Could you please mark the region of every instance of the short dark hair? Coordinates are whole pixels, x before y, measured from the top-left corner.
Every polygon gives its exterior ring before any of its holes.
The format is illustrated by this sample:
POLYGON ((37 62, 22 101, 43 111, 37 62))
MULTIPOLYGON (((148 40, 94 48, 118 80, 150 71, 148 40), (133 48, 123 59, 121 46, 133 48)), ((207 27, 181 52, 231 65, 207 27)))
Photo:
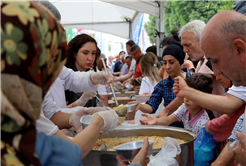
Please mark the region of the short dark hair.
POLYGON ((156 45, 152 45, 154 46, 151 46, 146 49, 146 54, 147 52, 151 52, 154 53, 157 57, 156 50, 157 52, 156 48, 156 45))
POLYGON ((165 37, 161 42, 161 46, 163 47, 175 42, 180 42, 181 41, 179 37, 178 36, 178 29, 174 28, 171 32, 172 36, 165 37))
POLYGON ((133 40, 130 40, 126 42, 126 45, 129 45, 131 47, 136 44, 135 43, 133 40))
POLYGON ((129 59, 131 62, 132 58, 131 56, 130 56, 128 56, 124 59, 129 59))
POLYGON ((137 45, 133 45, 130 50, 131 52, 136 50, 137 51, 141 51, 140 47, 137 45))
POLYGON ((187 78, 186 81, 187 85, 189 85, 191 87, 206 93, 212 93, 213 87, 213 81, 211 76, 210 75, 206 75, 201 73, 197 73, 195 74, 194 74, 187 78))

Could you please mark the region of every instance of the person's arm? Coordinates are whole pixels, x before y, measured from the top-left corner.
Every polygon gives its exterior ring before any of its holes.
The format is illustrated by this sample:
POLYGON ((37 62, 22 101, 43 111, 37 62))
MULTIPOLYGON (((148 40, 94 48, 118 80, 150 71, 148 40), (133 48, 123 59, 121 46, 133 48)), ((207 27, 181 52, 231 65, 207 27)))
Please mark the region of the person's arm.
POLYGON ((173 87, 173 91, 176 96, 181 97, 185 97, 199 105, 204 108, 218 112, 227 114, 231 114, 232 113, 236 110, 240 108, 240 107, 244 102, 243 100, 236 97, 232 95, 228 94, 225 96, 216 95, 205 93, 195 89, 188 86, 183 78, 179 77, 176 77, 175 79, 175 83, 173 87))
POLYGON ((72 69, 66 68, 64 65, 59 75, 59 77, 60 79, 65 81, 64 87, 66 91, 67 90, 70 89, 68 90, 75 92, 75 93, 82 92, 86 92, 88 93, 97 91, 98 87, 98 85, 91 83, 90 75, 94 72, 90 71, 86 72, 79 72, 81 71, 74 72, 72 69))
POLYGON ((136 101, 132 101, 134 102, 128 102, 128 104, 135 104, 136 103, 137 104, 135 112, 138 110, 140 110, 145 113, 152 113, 153 111, 152 107, 148 104, 142 104, 136 101))
POLYGON ((195 68, 193 62, 192 62, 189 60, 185 60, 183 64, 183 68, 187 68, 190 72, 195 72, 195 68))
POLYGON ((163 79, 164 71, 165 70, 163 65, 162 67, 159 71, 159 73, 158 73, 161 78, 163 79))
POLYGON ((240 142, 241 144, 242 145, 233 151, 236 161, 238 161, 241 166, 246 165, 246 136, 242 133, 238 132, 237 131, 236 136, 240 142))
POLYGON ((167 126, 171 124, 171 123, 175 123, 173 122, 180 120, 178 119, 173 115, 170 115, 166 117, 165 116, 158 118, 157 119, 157 125, 163 125, 167 126))
POLYGON ((230 164, 234 159, 234 156, 233 151, 229 151, 229 145, 233 142, 229 141, 231 142, 228 142, 218 157, 211 165, 212 166, 226 166, 230 164))
MULTIPOLYGON (((145 139, 144 137, 144 140, 143 145, 141 149, 133 159, 130 165, 127 166, 147 166, 147 165, 149 162, 149 158, 146 158, 148 150, 149 145, 147 136, 145 139)), ((126 166, 126 163, 124 163, 119 155, 116 158, 120 166, 126 166)))
POLYGON ((229 136, 230 136, 233 129, 238 119, 244 112, 245 108, 245 104, 244 103, 241 107, 232 114, 230 115, 224 114, 221 116, 212 120, 207 122, 206 125, 206 131, 212 135, 214 140, 217 142, 225 142, 229 136), (223 128, 223 130, 220 129, 223 128))
POLYGON ((100 100, 105 104, 103 105, 108 106, 108 96, 106 95, 100 95, 100 100))
POLYGON ((60 112, 58 112, 54 114, 50 119, 54 124, 58 126, 59 129, 68 129, 72 127, 69 123, 69 119, 71 115, 71 114, 60 112))
POLYGON ((86 93, 84 92, 79 99, 78 99, 72 103, 68 105, 67 104, 67 108, 72 108, 78 106, 79 106, 83 107, 87 102, 89 100, 93 99, 93 97, 95 97, 97 93, 96 92, 92 93, 86 93))
POLYGON ((89 153, 95 144, 102 129, 104 125, 103 119, 98 115, 96 113, 92 121, 83 131, 78 134, 72 139, 69 138, 59 130, 53 135, 64 139, 70 142, 79 146, 82 152, 82 159, 89 153))
POLYGON ((147 125, 162 125, 167 126, 176 121, 180 119, 177 119, 174 115, 164 116, 166 117, 155 118, 154 116, 147 114, 143 114, 141 115, 146 117, 146 119, 140 120, 141 123, 147 125))
POLYGON ((114 76, 118 76, 122 73, 120 72, 114 72, 113 74, 114 76))
POLYGON ((176 97, 173 101, 166 106, 157 116, 157 118, 159 117, 166 116, 171 114, 179 108, 179 107, 183 102, 183 98, 179 97, 176 97))
MULTIPOLYGON (((114 110, 107 110, 109 109, 102 111, 98 111, 92 115, 92 120, 88 126, 82 131, 76 130, 78 134, 72 139, 69 140, 65 135, 58 131, 55 135, 63 138, 79 146, 82 152, 82 159, 88 154, 95 144, 101 131, 110 131, 114 129, 117 126, 118 122, 118 116, 114 110)), ((72 124, 78 124, 77 121, 81 127, 81 123, 79 122, 80 116, 75 113, 76 114, 73 114, 69 120, 72 124)), ((89 112, 96 112, 94 111, 88 111, 87 109, 87 116, 89 112)), ((77 126, 73 126, 75 129, 79 126, 75 125, 77 126)))
POLYGON ((134 72, 129 72, 129 73, 123 76, 114 78, 114 81, 124 81, 132 77, 133 73, 134 72))
MULTIPOLYGON (((144 112, 147 113, 155 113, 162 101, 164 91, 163 93, 163 86, 165 86, 165 82, 162 81, 160 82, 155 86, 154 90, 149 99, 146 103, 145 105, 150 105, 151 109, 152 107, 152 112, 144 112)), ((141 109, 145 109, 142 107, 139 109, 143 112, 141 109)))

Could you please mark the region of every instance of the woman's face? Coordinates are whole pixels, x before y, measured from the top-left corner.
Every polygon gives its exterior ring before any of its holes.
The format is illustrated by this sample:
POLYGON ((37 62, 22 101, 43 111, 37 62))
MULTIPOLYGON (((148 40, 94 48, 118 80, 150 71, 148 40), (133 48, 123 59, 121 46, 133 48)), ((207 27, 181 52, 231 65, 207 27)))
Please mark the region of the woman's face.
POLYGON ((180 75, 181 69, 181 67, 179 61, 174 57, 170 55, 165 55, 163 58, 163 65, 166 71, 171 78, 172 76, 172 78, 177 76, 180 75))
POLYGON ((86 43, 80 48, 75 56, 75 65, 79 72, 80 71, 87 71, 85 70, 90 69, 94 62, 96 57, 96 44, 93 42, 88 42, 86 43))

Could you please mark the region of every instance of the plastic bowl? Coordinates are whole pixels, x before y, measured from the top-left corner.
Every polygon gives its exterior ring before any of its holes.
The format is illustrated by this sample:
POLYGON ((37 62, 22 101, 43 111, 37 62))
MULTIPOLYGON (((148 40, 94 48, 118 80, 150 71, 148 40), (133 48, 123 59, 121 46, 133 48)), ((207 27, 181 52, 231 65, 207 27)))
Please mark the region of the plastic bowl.
POLYGON ((138 103, 133 103, 135 104, 128 104, 126 105, 127 109, 127 112, 132 112, 136 110, 137 104, 138 103))
MULTIPOLYGON (((124 161, 131 161, 140 150, 141 149, 143 145, 143 141, 134 141, 130 142, 114 147, 115 151, 116 149, 117 154, 121 156, 123 162, 124 161)), ((152 150, 154 141, 149 141, 149 146, 147 154, 147 158, 148 157, 152 154, 152 150)))
POLYGON ((83 129, 84 129, 90 124, 92 115, 85 115, 81 117, 80 121, 82 124, 83 129))
POLYGON ((146 102, 148 101, 151 95, 150 94, 148 95, 135 95, 135 97, 136 101, 141 103, 146 102))

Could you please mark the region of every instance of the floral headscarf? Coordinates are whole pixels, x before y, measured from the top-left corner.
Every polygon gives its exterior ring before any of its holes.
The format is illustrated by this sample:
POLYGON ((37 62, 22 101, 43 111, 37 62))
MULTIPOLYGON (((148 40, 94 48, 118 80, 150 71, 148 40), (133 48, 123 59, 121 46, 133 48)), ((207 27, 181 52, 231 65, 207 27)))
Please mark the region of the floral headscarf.
POLYGON ((40 114, 42 99, 49 88, 57 76, 65 62, 66 50, 67 50, 66 35, 64 30, 57 21, 51 12, 41 5, 31 1, 2 1, 1 4, 1 165, 40 165, 34 151, 36 135, 35 123, 40 114))

